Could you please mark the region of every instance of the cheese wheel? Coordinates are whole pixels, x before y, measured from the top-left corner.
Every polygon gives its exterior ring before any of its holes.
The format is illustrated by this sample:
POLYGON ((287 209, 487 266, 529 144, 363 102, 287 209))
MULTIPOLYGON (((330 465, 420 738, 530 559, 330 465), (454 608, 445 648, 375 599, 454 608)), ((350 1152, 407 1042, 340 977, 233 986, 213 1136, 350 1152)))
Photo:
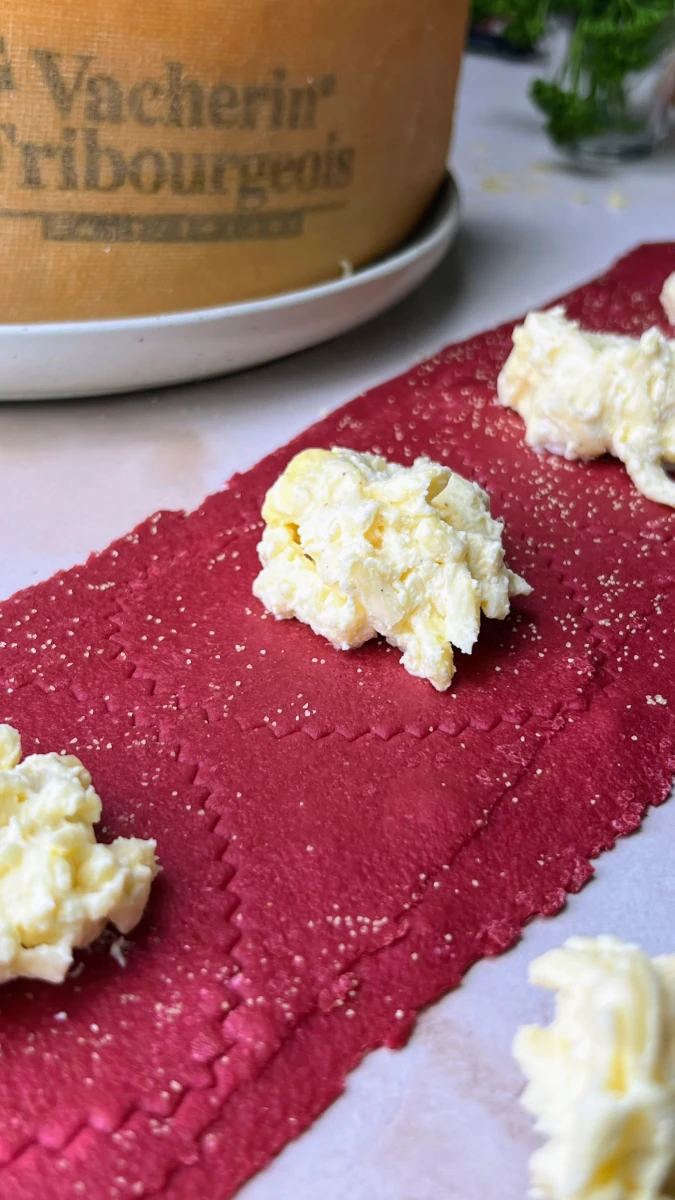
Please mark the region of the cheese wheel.
POLYGON ((112 318, 194 309, 260 297, 319 283, 373 260, 401 242, 425 212, 443 177, 466 20, 466 0, 163 0, 12 0, 11 11, 0 22, 0 323, 112 318))

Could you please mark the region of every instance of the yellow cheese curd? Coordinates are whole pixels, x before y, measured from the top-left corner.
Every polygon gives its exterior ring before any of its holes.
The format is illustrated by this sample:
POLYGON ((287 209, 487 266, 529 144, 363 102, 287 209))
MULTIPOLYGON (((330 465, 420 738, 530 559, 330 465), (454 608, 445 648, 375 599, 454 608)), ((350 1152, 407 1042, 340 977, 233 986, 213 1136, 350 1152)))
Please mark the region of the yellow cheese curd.
POLYGON ((354 649, 379 634, 403 652, 402 664, 413 675, 428 679, 438 691, 448 689, 454 674, 453 646, 469 654, 479 635, 481 612, 491 618, 506 618, 511 596, 530 593, 531 587, 505 567, 501 522, 491 518, 487 493, 456 473, 423 457, 407 468, 371 454, 336 447, 330 451, 313 449, 297 454, 268 493, 262 511, 266 526, 258 549, 263 568, 254 585, 254 593, 277 619, 296 617, 341 650, 354 649))
POLYGON ((22 975, 61 983, 73 961, 73 949, 91 944, 110 920, 122 934, 131 930, 142 917, 152 882, 159 871, 153 840, 117 838, 111 845, 97 844, 93 826, 101 817, 101 800, 93 789, 90 774, 76 757, 52 753, 28 756, 22 761, 21 737, 10 725, 0 725, 0 984, 22 975))
POLYGON ((665 313, 671 325, 675 325, 675 272, 667 277, 664 283, 660 297, 665 313))
POLYGON ((607 936, 594 939, 570 938, 561 949, 548 952, 530 966, 531 982, 557 992, 555 1019, 548 1028, 525 1027, 518 1031, 514 1046, 515 1057, 529 1081, 521 1102, 536 1119, 536 1129, 549 1139, 531 1158, 532 1197, 548 1200, 658 1200, 675 1196, 675 955, 652 960, 637 947, 607 936))
POLYGON ((654 502, 675 506, 675 485, 662 464, 675 462, 675 346, 653 327, 639 339, 624 336, 589 334, 580 330, 577 322, 567 320, 562 307, 543 312, 533 312, 514 330, 512 351, 500 375, 498 385, 499 402, 516 410, 525 421, 527 445, 572 459, 591 459, 608 452, 621 459, 637 489, 654 502))

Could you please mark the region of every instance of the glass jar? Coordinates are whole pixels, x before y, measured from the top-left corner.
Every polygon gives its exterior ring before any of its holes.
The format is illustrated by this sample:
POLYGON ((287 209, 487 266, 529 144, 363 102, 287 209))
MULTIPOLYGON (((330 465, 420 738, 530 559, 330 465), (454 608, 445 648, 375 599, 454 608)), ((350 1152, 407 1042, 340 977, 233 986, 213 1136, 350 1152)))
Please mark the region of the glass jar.
POLYGON ((552 69, 548 80, 537 80, 532 89, 533 99, 547 119, 547 129, 558 149, 577 160, 593 163, 609 163, 643 156, 653 151, 668 135, 671 102, 675 99, 675 21, 671 12, 661 18, 642 13, 639 22, 623 29, 617 22, 564 19, 557 20, 550 41, 552 69))

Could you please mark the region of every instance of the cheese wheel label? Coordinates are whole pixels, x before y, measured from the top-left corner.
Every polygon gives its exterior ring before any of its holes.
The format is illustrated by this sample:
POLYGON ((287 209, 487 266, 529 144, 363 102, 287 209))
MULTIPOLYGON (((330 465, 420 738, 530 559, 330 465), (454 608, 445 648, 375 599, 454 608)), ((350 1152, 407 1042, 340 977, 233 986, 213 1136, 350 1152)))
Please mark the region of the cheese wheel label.
POLYGON ((18 0, 4 29, 0 15, 0 267, 6 285, 0 298, 0 322, 97 318, 196 308, 269 294, 331 278, 392 248, 421 216, 440 181, 449 137, 466 8, 452 0, 342 0, 251 0, 231 12, 217 0, 165 0, 148 8, 130 0, 18 0))

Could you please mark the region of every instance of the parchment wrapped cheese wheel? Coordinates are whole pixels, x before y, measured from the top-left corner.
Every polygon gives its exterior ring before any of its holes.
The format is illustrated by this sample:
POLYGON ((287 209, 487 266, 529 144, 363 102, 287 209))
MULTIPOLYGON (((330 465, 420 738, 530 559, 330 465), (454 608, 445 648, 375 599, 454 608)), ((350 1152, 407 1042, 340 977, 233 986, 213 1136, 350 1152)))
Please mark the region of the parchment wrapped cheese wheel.
POLYGON ((315 284, 373 260, 402 241, 428 207, 443 178, 466 18, 466 0, 157 0, 11 0, 0 21, 0 323, 118 317, 199 308, 249 299, 315 284))

